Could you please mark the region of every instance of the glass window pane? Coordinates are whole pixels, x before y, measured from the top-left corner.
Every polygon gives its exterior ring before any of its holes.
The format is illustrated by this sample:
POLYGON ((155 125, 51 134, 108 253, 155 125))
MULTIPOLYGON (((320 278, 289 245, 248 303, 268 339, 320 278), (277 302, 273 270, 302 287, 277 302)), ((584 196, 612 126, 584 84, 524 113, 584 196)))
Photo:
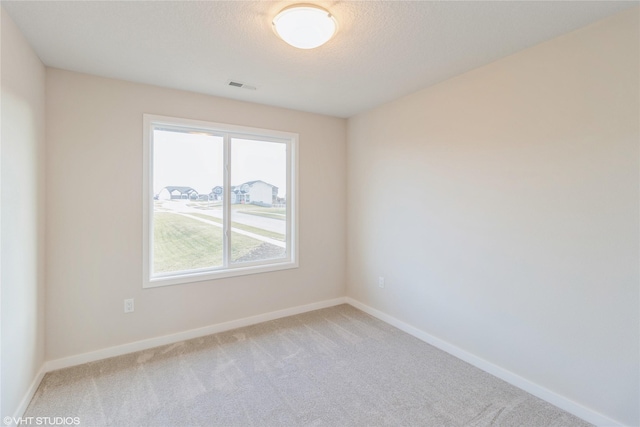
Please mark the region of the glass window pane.
POLYGON ((167 129, 153 129, 153 195, 153 274, 159 274, 180 271, 223 266, 222 190, 223 180, 223 137, 200 132, 190 132, 167 129))
POLYGON ((231 138, 231 263, 252 262, 286 257, 287 209, 287 162, 286 143, 281 143, 231 138))

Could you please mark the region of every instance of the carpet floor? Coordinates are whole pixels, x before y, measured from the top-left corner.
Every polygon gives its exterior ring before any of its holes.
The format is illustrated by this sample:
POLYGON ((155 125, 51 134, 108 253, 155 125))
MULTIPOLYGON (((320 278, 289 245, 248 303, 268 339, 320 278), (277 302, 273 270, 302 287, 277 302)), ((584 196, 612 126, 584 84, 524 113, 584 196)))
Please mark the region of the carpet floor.
POLYGON ((590 424, 348 305, 342 305, 243 328, 47 373, 24 415, 28 417, 79 417, 82 426, 244 426, 586 426, 590 424))

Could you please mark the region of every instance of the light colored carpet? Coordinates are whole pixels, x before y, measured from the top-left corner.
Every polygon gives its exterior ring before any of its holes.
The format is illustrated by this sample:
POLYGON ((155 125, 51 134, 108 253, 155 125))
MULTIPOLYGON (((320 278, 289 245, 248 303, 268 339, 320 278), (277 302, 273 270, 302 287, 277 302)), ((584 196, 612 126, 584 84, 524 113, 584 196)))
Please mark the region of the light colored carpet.
POLYGON ((46 375, 24 416, 79 417, 83 426, 379 426, 585 426, 589 424, 549 404, 348 305, 342 305, 248 327, 52 372, 46 375))

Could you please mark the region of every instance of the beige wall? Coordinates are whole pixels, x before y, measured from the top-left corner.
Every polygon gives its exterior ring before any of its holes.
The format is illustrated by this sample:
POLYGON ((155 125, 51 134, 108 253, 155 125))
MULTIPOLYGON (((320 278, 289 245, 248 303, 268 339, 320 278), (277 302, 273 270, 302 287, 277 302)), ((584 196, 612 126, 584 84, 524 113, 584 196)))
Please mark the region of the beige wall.
POLYGON ((44 361, 44 176, 45 68, 21 34, 9 16, 0 7, 1 23, 1 92, 0 179, 1 293, 2 297, 1 312, 2 336, 1 347, 1 404, 0 415, 13 417, 44 361))
POLYGON ((350 119, 348 123, 348 295, 550 390, 629 425, 639 425, 639 224, 639 49, 638 8, 545 43, 350 119), (378 275, 387 278, 384 290, 377 286, 378 275))
POLYGON ((107 79, 48 68, 47 73, 47 342, 46 359, 53 359, 269 312, 344 296, 346 272, 346 186, 346 120, 150 86, 107 79), (162 115, 256 127, 299 133, 299 179, 300 265, 298 269, 149 289, 142 289, 142 113, 162 115), (135 313, 123 314, 124 298, 135 298, 135 313))

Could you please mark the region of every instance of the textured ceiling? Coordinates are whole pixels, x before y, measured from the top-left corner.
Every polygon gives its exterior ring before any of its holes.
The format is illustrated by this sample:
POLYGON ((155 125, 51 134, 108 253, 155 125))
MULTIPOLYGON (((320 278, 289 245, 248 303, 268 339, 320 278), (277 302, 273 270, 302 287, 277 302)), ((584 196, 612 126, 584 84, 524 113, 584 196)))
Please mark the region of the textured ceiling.
POLYGON ((270 21, 289 2, 273 1, 1 1, 3 8, 10 15, 47 66, 121 79, 342 117, 348 117, 583 26, 627 8, 637 6, 639 2, 593 1, 450 1, 321 1, 313 2, 329 9, 339 22, 338 34, 327 44, 314 50, 299 50, 286 45, 272 31, 270 21), (227 86, 229 79, 255 86, 256 91, 227 86))

